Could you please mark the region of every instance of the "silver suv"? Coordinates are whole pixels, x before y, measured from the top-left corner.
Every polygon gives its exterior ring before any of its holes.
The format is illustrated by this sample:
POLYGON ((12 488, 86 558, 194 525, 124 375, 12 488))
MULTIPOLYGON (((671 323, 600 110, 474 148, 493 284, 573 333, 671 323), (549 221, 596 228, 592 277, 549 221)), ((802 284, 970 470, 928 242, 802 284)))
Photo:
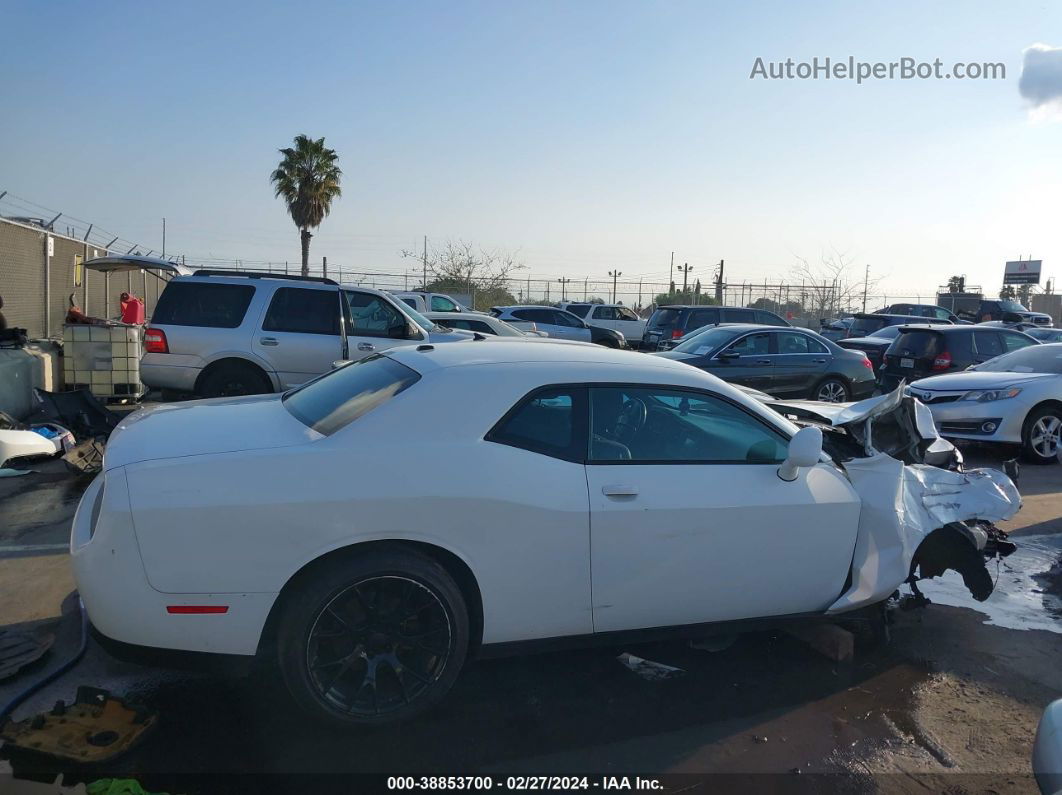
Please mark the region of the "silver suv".
POLYGON ((448 332, 383 291, 360 287, 345 287, 329 279, 260 273, 199 270, 192 275, 172 278, 162 293, 145 334, 144 354, 141 360, 141 380, 149 387, 193 393, 204 398, 284 391, 328 371, 337 360, 355 360, 395 346, 471 339, 467 333, 448 332))

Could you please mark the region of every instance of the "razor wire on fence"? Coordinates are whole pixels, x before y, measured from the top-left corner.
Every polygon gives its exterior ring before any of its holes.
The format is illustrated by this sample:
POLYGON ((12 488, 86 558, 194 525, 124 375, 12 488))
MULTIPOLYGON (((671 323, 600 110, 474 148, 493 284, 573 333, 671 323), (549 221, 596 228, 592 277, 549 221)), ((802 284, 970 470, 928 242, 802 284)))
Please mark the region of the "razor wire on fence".
MULTIPOLYGON (((309 265, 309 275, 328 277, 344 285, 369 287, 388 291, 431 290, 463 295, 473 309, 489 309, 491 305, 575 302, 618 303, 644 314, 661 305, 703 305, 718 304, 770 310, 795 324, 816 327, 824 320, 859 311, 872 311, 894 303, 937 303, 936 291, 907 291, 901 296, 878 290, 865 294, 829 282, 821 284, 781 280, 759 282, 731 279, 719 284, 713 278, 709 283, 638 279, 603 278, 535 277, 526 265, 517 268, 512 276, 484 280, 472 277, 464 281, 450 278, 443 285, 431 269, 420 264, 402 272, 362 269, 323 258, 309 265)), ((110 254, 133 254, 162 257, 164 252, 125 238, 93 223, 0 190, 0 217, 90 245, 110 254)), ((164 258, 193 268, 300 275, 301 263, 168 253, 164 258)))

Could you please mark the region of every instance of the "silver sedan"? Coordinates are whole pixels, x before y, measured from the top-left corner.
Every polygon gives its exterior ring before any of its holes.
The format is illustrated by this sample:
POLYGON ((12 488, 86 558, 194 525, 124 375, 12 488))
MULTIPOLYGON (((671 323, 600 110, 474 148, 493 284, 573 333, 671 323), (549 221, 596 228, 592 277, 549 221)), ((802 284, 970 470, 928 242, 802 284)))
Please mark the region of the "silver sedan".
POLYGON ((1031 346, 1002 355, 964 371, 922 379, 910 384, 910 393, 930 408, 939 431, 944 437, 989 442, 1020 444, 1026 459, 1036 463, 1058 462, 1062 444, 1062 342, 1031 346))

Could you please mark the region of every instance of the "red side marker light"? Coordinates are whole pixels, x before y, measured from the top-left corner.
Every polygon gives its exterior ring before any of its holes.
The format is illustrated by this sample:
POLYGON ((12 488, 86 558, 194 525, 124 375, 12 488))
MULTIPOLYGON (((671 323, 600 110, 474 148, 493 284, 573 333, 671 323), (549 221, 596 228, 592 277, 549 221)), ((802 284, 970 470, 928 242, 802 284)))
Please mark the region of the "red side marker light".
POLYGON ((229 606, 209 605, 169 605, 165 608, 169 614, 223 614, 228 612, 229 606))

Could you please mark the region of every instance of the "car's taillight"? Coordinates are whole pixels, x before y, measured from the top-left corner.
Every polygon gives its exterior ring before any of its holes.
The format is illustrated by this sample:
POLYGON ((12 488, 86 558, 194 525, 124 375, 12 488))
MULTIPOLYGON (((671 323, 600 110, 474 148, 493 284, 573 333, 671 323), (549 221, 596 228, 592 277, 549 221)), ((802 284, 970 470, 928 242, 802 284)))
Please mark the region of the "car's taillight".
POLYGON ((678 329, 674 329, 671 334, 671 339, 680 339, 684 334, 683 330, 678 329))
POLYGON ((946 370, 950 368, 952 364, 952 359, 951 355, 948 351, 944 351, 935 357, 931 369, 935 371, 942 370, 946 370))
POLYGON ((145 331, 144 346, 145 352, 150 353, 168 353, 168 345, 165 333, 161 329, 149 328, 145 331))
POLYGON ((864 353, 862 362, 864 366, 873 371, 873 366, 868 356, 864 353))

